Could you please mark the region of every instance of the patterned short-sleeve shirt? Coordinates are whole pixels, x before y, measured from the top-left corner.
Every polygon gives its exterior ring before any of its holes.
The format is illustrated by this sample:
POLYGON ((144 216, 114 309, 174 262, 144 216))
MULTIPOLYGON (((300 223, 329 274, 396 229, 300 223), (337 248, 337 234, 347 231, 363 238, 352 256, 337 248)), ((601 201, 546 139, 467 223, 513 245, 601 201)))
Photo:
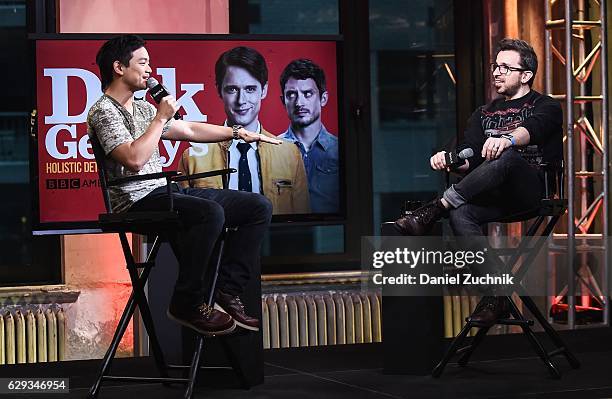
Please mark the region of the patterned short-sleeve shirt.
MULTIPOLYGON (((145 133, 155 116, 156 110, 153 105, 142 99, 134 99, 133 104, 133 114, 111 97, 103 94, 89 110, 87 121, 89 137, 96 135, 106 155, 104 162, 105 172, 109 178, 156 173, 162 171, 162 164, 157 146, 151 157, 141 170, 137 172, 133 172, 113 159, 109 154, 119 145, 133 141, 145 133)), ((125 183, 119 186, 109 187, 109 193, 112 207, 114 212, 121 212, 127 210, 131 205, 145 196, 156 188, 166 185, 166 179, 151 180, 125 183)), ((169 127, 171 119, 164 127, 163 134, 169 127)))

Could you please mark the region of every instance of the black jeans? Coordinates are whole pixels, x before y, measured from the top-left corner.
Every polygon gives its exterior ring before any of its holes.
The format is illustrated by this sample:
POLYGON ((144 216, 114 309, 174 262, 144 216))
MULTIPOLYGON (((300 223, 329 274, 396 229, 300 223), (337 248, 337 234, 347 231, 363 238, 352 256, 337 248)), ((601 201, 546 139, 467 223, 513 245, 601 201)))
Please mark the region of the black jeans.
POLYGON ((452 206, 449 212, 450 223, 455 235, 460 236, 476 236, 483 235, 482 228, 484 224, 498 220, 509 215, 527 211, 537 208, 544 193, 544 177, 542 171, 531 165, 514 149, 510 148, 502 153, 500 157, 494 160, 484 162, 464 177, 461 181, 445 191, 444 197, 452 206))
MULTIPOLYGON (((264 234, 270 223, 272 212, 272 206, 269 200, 260 194, 230 190, 187 188, 181 188, 173 184, 174 208, 178 213, 183 225, 182 229, 171 234, 169 240, 179 263, 178 279, 175 285, 172 301, 179 304, 190 305, 198 304, 206 301, 210 283, 204 277, 217 241, 225 225, 238 228, 227 236, 216 288, 232 295, 240 295, 251 277, 251 271, 259 260, 260 249, 264 234)), ((168 210, 168 195, 165 186, 156 189, 132 205, 128 211, 145 211, 168 210)))

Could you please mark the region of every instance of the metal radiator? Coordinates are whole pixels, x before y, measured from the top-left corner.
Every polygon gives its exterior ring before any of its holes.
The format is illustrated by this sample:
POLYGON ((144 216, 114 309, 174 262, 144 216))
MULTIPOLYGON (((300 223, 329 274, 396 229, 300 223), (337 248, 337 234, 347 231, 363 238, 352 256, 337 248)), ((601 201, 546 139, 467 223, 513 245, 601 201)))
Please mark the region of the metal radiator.
POLYGON ((275 348, 381 342, 381 296, 373 293, 354 291, 328 291, 326 292, 307 292, 283 294, 267 294, 262 296, 262 318, 264 349, 275 348))
MULTIPOLYGON (((480 298, 475 296, 468 295, 464 290, 454 289, 445 289, 445 295, 443 296, 444 312, 444 334, 446 338, 451 338, 459 334, 465 323, 466 318, 469 317, 474 310, 480 298)), ((473 335, 476 331, 476 329, 472 329, 468 335, 473 335)))
POLYGON ((0 364, 31 363, 65 360, 66 324, 65 316, 62 307, 52 306, 47 307, 17 306, 0 309, 0 364))

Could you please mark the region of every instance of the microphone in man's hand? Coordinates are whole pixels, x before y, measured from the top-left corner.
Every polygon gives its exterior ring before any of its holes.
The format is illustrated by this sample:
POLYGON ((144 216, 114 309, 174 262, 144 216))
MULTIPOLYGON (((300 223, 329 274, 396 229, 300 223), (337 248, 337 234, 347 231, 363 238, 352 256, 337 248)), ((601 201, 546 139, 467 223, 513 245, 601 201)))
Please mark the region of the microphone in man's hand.
POLYGON ((445 163, 450 170, 455 170, 465 164, 466 160, 474 155, 474 151, 470 148, 466 148, 458 153, 455 151, 445 152, 445 163))
MULTIPOLYGON (((149 90, 148 92, 155 101, 158 105, 164 97, 170 95, 166 88, 161 84, 155 79, 155 78, 151 77, 147 79, 147 86, 149 90)), ((182 119, 182 115, 177 111, 173 117, 177 120, 182 119)))

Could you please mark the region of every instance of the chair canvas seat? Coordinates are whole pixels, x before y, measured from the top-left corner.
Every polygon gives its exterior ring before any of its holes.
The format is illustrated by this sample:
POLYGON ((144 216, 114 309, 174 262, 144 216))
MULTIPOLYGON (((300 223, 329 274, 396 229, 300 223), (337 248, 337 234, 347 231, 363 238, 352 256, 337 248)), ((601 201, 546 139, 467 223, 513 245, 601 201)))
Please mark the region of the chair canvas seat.
POLYGON ((567 200, 561 199, 542 199, 539 206, 520 212, 515 213, 494 221, 500 223, 510 223, 526 221, 539 216, 557 216, 564 213, 567 207, 567 200))
POLYGON ((100 228, 104 232, 130 232, 142 234, 147 234, 180 229, 181 223, 178 213, 174 211, 149 211, 147 212, 133 212, 100 214, 98 220, 100 228))

